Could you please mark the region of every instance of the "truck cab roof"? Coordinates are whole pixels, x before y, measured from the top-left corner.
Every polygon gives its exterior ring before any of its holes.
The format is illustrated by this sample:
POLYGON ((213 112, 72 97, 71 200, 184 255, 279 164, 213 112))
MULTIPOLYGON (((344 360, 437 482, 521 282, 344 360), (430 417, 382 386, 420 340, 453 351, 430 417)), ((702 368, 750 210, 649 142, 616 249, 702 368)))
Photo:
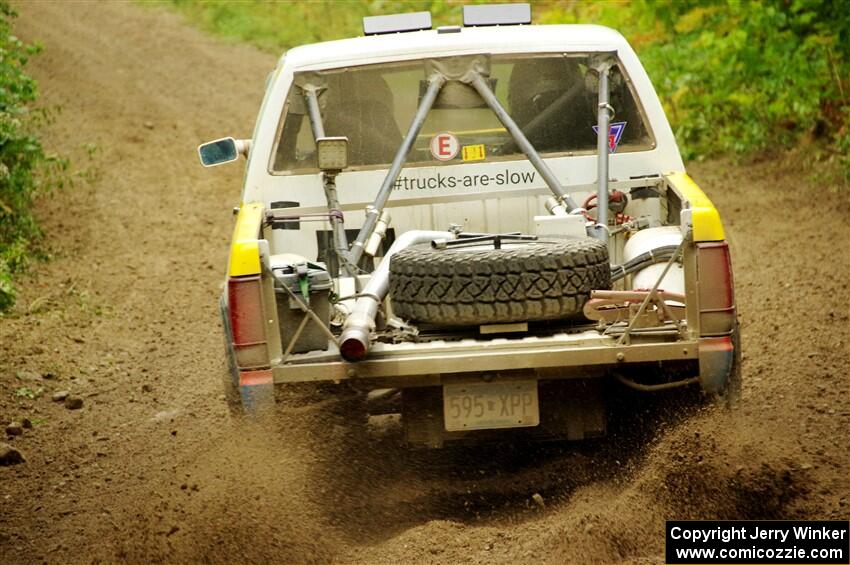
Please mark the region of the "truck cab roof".
POLYGON ((603 52, 631 50, 623 36, 615 30, 600 25, 516 25, 514 26, 458 27, 357 37, 295 47, 285 53, 280 62, 296 70, 315 69, 398 60, 418 59, 424 56, 448 56, 483 53, 562 52, 603 52))

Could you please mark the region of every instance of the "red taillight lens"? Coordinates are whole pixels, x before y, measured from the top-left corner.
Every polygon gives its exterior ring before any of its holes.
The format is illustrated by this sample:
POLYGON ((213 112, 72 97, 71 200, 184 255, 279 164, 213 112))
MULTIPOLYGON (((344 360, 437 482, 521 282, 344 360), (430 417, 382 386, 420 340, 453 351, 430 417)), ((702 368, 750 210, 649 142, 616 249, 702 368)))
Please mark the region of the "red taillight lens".
POLYGON ((262 293, 261 278, 258 276, 230 277, 227 282, 228 292, 228 307, 233 338, 233 344, 236 355, 237 364, 240 369, 263 367, 269 364, 265 327, 262 306, 262 293))
POLYGON ((733 328, 736 316, 731 261, 727 242, 704 242, 697 244, 697 257, 699 288, 700 331, 701 336, 728 334, 733 328))

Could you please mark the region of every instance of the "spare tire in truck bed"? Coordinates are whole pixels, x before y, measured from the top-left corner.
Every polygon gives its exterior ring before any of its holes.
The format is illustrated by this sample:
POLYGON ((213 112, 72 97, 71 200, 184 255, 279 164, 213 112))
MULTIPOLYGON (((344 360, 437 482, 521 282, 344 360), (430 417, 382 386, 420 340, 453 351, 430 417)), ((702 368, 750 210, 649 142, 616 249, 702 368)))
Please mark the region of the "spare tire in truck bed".
POLYGON ((607 245, 599 240, 588 238, 564 239, 542 238, 538 241, 506 244, 500 249, 494 249, 492 244, 435 249, 428 244, 412 246, 396 253, 390 259, 389 292, 394 314, 406 320, 441 325, 473 325, 548 320, 579 317, 592 289, 611 289, 611 278, 607 245))

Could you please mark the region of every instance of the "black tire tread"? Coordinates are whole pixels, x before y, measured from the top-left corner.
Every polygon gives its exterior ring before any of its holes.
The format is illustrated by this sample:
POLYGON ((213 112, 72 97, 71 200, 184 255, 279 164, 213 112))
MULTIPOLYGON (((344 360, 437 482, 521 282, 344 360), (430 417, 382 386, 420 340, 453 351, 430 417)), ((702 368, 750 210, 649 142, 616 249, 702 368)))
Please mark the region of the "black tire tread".
POLYGON ((589 238, 575 239, 547 239, 523 245, 496 250, 489 246, 474 250, 464 249, 432 249, 429 244, 412 246, 393 255, 390 264, 389 292, 394 312, 399 317, 413 321, 446 325, 469 325, 549 320, 576 316, 580 313, 592 289, 611 289, 610 265, 607 246, 601 241, 589 238))

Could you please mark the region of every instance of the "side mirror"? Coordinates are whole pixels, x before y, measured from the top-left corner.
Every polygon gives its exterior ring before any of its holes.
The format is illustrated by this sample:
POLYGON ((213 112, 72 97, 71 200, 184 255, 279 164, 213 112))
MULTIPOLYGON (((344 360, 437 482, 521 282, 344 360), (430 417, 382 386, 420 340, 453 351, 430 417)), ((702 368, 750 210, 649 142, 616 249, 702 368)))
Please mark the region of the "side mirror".
POLYGON ((250 148, 250 140, 236 140, 231 137, 224 138, 205 143, 198 147, 198 152, 201 163, 204 167, 209 167, 231 162, 237 160, 240 154, 247 155, 250 148))

